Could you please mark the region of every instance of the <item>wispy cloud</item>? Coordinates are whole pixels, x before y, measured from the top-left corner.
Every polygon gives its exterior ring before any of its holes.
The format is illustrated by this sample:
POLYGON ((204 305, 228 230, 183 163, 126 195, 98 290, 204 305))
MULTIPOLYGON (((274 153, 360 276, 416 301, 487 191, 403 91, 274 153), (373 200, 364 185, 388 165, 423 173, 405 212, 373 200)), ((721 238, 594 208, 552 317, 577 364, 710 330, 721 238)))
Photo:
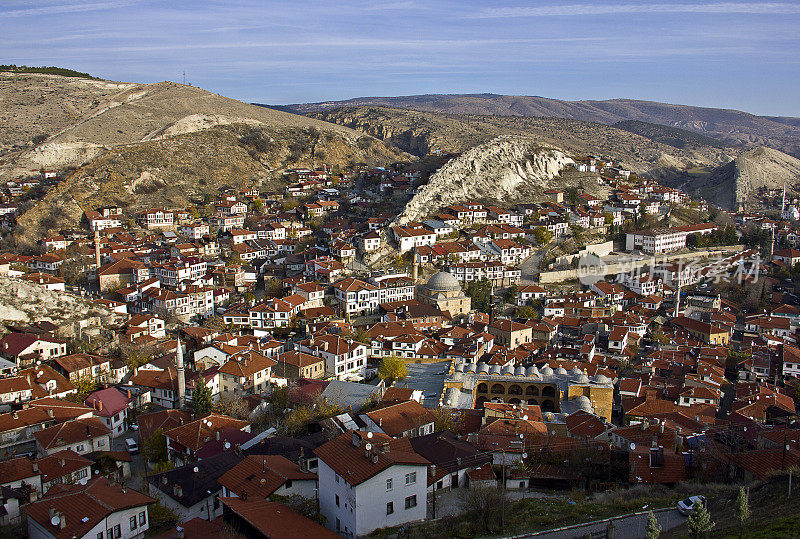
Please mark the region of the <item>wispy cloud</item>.
POLYGON ((136 3, 132 0, 115 0, 117 1, 86 3, 81 3, 59 4, 29 8, 5 10, 0 9, 0 17, 24 17, 50 15, 107 10, 130 6, 136 3))
POLYGON ((467 18, 500 18, 523 17, 580 16, 635 14, 668 14, 672 13, 721 14, 800 14, 800 4, 782 2, 750 3, 728 2, 718 2, 716 3, 691 3, 637 4, 629 3, 607 4, 584 4, 550 5, 532 7, 524 6, 516 7, 488 8, 467 16, 467 18))

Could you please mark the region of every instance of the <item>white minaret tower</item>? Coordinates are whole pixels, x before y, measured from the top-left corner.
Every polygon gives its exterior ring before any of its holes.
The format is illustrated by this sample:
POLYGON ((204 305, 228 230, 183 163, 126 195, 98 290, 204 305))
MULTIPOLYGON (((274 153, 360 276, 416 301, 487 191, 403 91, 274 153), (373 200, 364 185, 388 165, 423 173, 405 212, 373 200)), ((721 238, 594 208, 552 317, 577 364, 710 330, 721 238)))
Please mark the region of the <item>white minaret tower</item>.
POLYGON ((781 218, 784 218, 785 213, 786 201, 786 186, 784 182, 783 189, 782 201, 781 214, 781 218))
POLYGON ((177 372, 178 394, 178 408, 183 408, 185 401, 185 379, 184 364, 183 351, 179 337, 178 336, 176 350, 176 366, 177 372))

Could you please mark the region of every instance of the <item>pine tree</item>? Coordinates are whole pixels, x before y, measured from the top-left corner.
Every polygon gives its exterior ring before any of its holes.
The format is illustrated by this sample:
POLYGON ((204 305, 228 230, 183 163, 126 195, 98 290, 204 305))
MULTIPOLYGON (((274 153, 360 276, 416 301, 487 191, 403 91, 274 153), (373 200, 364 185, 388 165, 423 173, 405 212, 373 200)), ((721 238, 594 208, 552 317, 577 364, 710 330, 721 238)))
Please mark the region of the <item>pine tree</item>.
POLYGON ((647 539, 658 539, 662 530, 662 528, 652 511, 649 511, 647 518, 647 539))
POLYGON ((705 536, 715 525, 715 523, 711 521, 711 516, 706 507, 704 501, 698 501, 692 513, 687 520, 687 525, 690 536, 696 539, 699 539, 705 536))
POLYGON ((204 379, 201 375, 193 393, 192 406, 196 417, 202 417, 209 413, 212 409, 212 399, 211 390, 206 385, 204 379))
POLYGON ((736 501, 736 509, 740 527, 739 537, 742 538, 745 522, 750 519, 751 513, 749 503, 748 495, 744 487, 740 487, 736 501))

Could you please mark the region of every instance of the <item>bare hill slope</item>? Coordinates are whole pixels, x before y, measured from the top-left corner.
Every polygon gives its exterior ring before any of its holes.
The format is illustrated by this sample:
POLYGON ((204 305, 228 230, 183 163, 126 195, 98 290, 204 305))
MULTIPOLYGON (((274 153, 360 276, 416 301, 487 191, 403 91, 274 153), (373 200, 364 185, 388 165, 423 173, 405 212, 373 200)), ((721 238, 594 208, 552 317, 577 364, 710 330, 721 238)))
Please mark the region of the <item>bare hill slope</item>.
POLYGON ((729 163, 717 168, 704 180, 687 185, 688 189, 695 189, 703 196, 726 208, 735 209, 740 203, 751 204, 753 195, 762 187, 771 188, 782 188, 784 184, 791 190, 800 180, 800 160, 772 148, 760 147, 745 152, 729 163))
POLYGON ((290 105, 285 108, 303 113, 311 113, 344 106, 382 106, 452 114, 555 117, 610 124, 626 120, 634 120, 677 127, 708 135, 728 143, 740 145, 766 145, 800 157, 800 126, 797 118, 757 116, 743 111, 627 99, 568 101, 535 96, 520 96, 489 94, 434 94, 396 97, 366 97, 340 101, 290 105))
POLYGON ((314 128, 327 131, 336 131, 355 140, 358 136, 348 129, 298 115, 248 104, 218 95, 196 87, 167 82, 148 84, 124 83, 36 74, 4 74, 0 78, 0 98, 4 104, 2 120, 10 120, 0 130, 0 136, 7 156, 0 170, 0 176, 12 177, 26 174, 42 167, 51 168, 80 165, 109 148, 176 134, 181 134, 237 123, 275 127, 314 128), (30 148, 30 141, 37 136, 45 140, 37 140, 36 148, 30 148))
POLYGON ((379 107, 343 107, 314 113, 314 117, 346 126, 371 135, 417 155, 425 155, 434 151, 461 153, 502 135, 513 134, 535 137, 543 143, 557 147, 573 154, 599 154, 612 155, 636 172, 657 177, 700 164, 714 167, 729 161, 737 155, 737 149, 718 144, 713 146, 691 145, 679 148, 650 139, 635 133, 603 124, 560 118, 513 116, 488 116, 447 114, 379 107))
POLYGON ((417 220, 431 214, 444 206, 475 200, 532 200, 538 195, 542 195, 548 186, 548 181, 556 177, 567 164, 574 162, 560 150, 542 145, 537 139, 515 135, 505 135, 475 147, 448 162, 440 168, 409 202, 396 220, 401 223, 417 220))

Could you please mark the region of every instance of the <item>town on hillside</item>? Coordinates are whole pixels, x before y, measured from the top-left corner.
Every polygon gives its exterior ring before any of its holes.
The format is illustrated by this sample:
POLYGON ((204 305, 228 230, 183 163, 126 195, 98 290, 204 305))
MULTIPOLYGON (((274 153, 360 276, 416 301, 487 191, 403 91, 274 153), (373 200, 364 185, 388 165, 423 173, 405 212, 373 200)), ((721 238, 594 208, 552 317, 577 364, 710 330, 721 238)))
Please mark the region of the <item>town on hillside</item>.
MULTIPOLYGON (((0 526, 31 537, 110 539, 215 537, 510 536, 570 526, 605 519, 600 536, 613 536, 613 517, 650 510, 649 523, 674 528, 705 498, 800 466, 800 346, 800 212, 785 191, 760 193, 768 212, 730 212, 626 169, 612 156, 584 155, 569 166, 574 182, 556 182, 531 201, 470 200, 431 209, 425 218, 398 224, 405 203, 426 184, 428 174, 403 164, 289 170, 282 174, 283 192, 228 188, 187 207, 156 207, 136 212, 118 206, 86 207, 79 226, 37 238, 38 251, 23 251, 4 239, 0 256, 0 285, 10 292, 0 344, 0 526), (59 299, 68 297, 90 314, 66 313, 59 299)), ((42 171, 40 175, 6 184, 0 192, 0 226, 8 238, 20 213, 58 185, 65 171, 42 171)))

